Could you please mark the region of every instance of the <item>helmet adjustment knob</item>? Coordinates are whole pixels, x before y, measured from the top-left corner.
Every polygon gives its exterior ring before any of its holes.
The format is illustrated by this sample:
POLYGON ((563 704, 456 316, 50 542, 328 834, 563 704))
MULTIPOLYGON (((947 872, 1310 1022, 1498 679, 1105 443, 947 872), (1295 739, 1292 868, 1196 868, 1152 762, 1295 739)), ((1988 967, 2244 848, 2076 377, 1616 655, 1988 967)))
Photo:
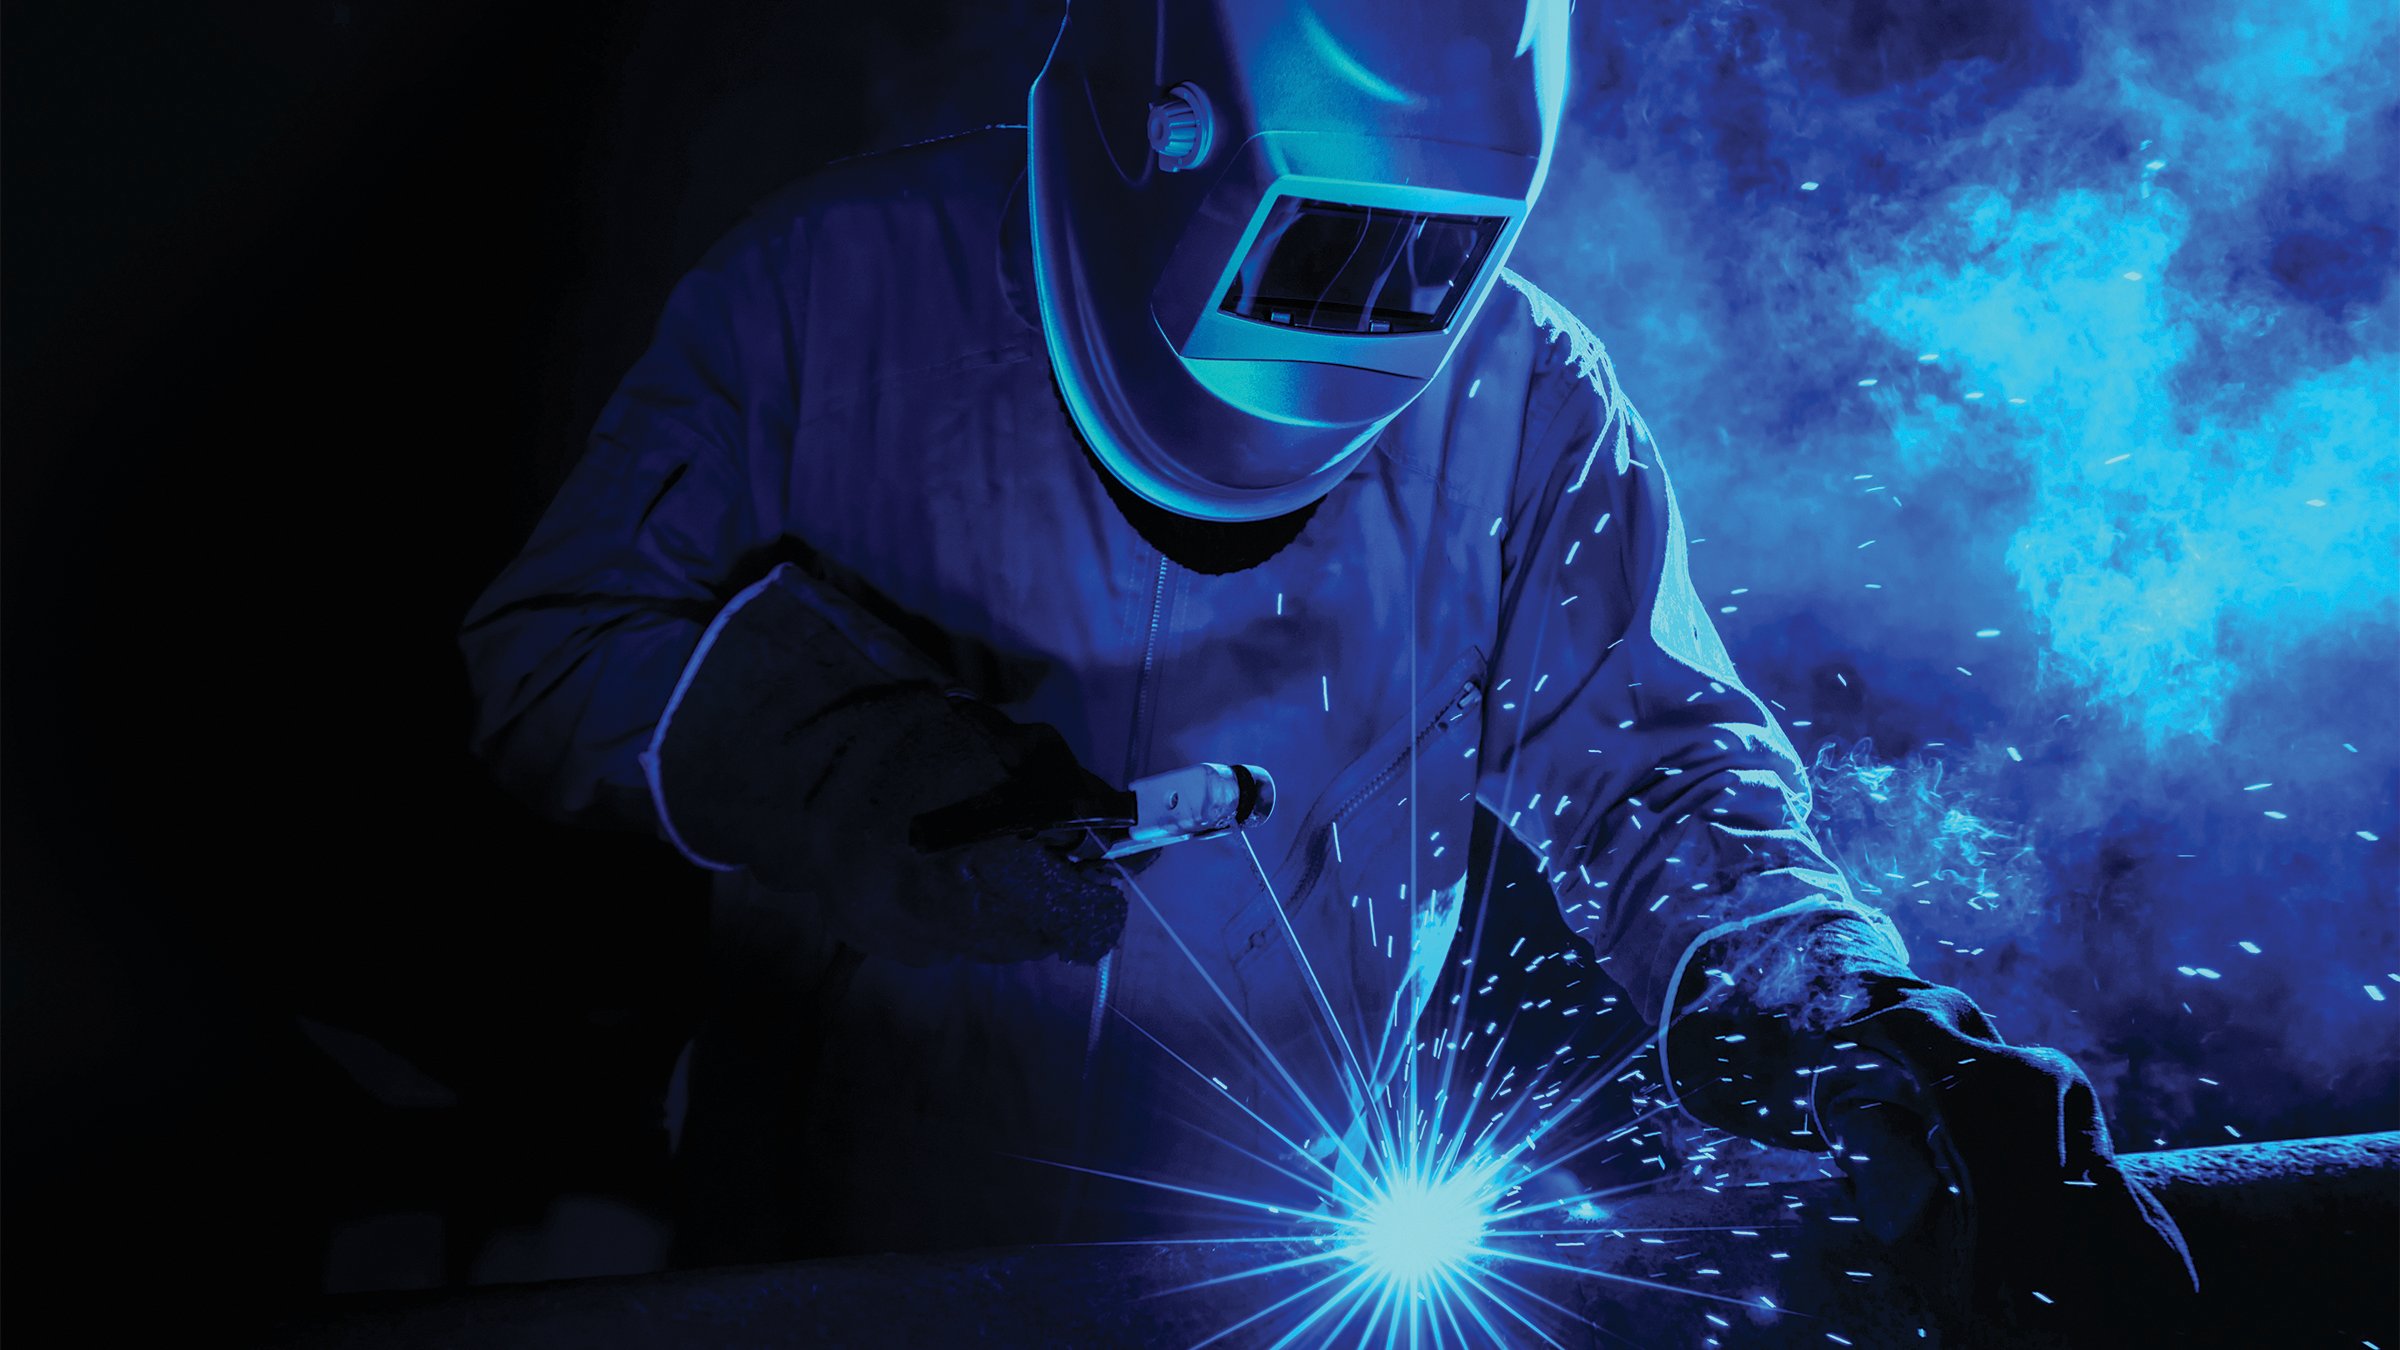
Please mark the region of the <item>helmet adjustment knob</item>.
POLYGON ((1148 118, 1148 141, 1163 172, 1178 172, 1195 167, 1205 160, 1213 143, 1213 114, 1208 98, 1196 85, 1186 82, 1173 88, 1163 100, 1150 104, 1148 118))

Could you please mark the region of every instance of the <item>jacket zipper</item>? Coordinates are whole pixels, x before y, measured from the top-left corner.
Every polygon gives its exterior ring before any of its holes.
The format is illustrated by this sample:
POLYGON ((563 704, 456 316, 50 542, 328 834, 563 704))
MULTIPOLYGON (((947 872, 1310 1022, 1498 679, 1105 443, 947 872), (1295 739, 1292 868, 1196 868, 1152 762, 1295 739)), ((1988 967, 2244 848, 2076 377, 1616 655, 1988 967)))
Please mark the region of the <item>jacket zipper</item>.
MULTIPOLYGON (((1074 1116, 1074 1156, 1080 1160, 1089 1152, 1093 1122, 1096 1064, 1114 984, 1114 949, 1098 960, 1074 1116)), ((1131 782, 1141 767, 1141 748, 1149 714, 1150 684, 1164 612, 1169 575, 1168 559, 1161 555, 1155 575, 1149 621, 1137 681, 1134 716, 1125 761, 1126 782, 1131 782)), ((1069 1235, 1083 1206, 1084 1176, 1070 1176, 1059 1212, 1061 1241, 1069 1235)))
POLYGON ((1309 865, 1292 892, 1286 909, 1296 910, 1320 878, 1330 849, 1330 830, 1391 782, 1432 737, 1457 722, 1481 702, 1482 690, 1479 681, 1470 679, 1447 701, 1429 722, 1422 726, 1393 759, 1304 834, 1309 850, 1309 865))
MULTIPOLYGON (((1169 560, 1162 554, 1156 570, 1148 628, 1137 683, 1134 716, 1126 756, 1125 781, 1130 783, 1139 774, 1143 736, 1149 717, 1151 681, 1162 623, 1169 577, 1169 560)), ((1113 951, 1103 955, 1096 968, 1095 989, 1088 1026, 1083 1075, 1089 1081, 1102 1035, 1113 986, 1113 951)))

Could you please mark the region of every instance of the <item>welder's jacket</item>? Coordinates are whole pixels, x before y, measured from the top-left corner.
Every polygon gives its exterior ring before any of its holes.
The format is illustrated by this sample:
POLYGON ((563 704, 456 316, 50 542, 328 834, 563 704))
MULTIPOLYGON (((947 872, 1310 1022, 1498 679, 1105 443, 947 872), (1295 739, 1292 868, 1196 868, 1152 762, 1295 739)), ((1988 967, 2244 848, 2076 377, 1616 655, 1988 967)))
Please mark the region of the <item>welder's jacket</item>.
MULTIPOLYGON (((588 451, 522 553, 471 613, 463 638, 480 701, 479 748, 508 786, 560 818, 674 834, 675 800, 656 801, 642 761, 688 668, 721 656, 711 622, 751 587, 800 587, 817 607, 918 635, 951 680, 1020 719, 1056 726, 1088 768, 1119 781, 1199 761, 1259 763, 1278 779, 1278 812, 1249 835, 1170 848, 1147 870, 1108 974, 1058 961, 910 966, 878 956, 844 876, 802 895, 765 895, 740 871, 720 878, 721 901, 795 916, 794 979, 829 988, 813 1087, 829 1122, 807 1145, 839 1155, 828 1215, 932 1204, 941 1246, 1060 1236, 1065 1173, 1004 1161, 1014 1155, 1238 1186, 1234 1173, 1283 1182, 1190 1126, 1226 1134, 1235 1099, 1312 1151, 1347 1117, 1336 1061, 1371 1079, 1391 1073, 1456 926, 1478 798, 1538 854, 1567 918, 1651 1019, 1704 936, 1773 912, 1847 905, 1843 884, 1804 831, 1805 778, 1773 717, 1739 683, 1692 585, 1666 469, 1587 329, 1520 276, 1497 288, 1448 366, 1284 550, 1249 570, 1206 576, 1161 557, 1118 511, 1055 393, 1030 281, 1021 130, 996 129, 836 165, 766 204, 675 289, 652 345, 605 408, 588 451), (1317 1099, 1322 1118, 1294 1104, 1283 1070, 1317 1099)), ((860 1219, 861 1242, 902 1245, 907 1234, 860 1219)))

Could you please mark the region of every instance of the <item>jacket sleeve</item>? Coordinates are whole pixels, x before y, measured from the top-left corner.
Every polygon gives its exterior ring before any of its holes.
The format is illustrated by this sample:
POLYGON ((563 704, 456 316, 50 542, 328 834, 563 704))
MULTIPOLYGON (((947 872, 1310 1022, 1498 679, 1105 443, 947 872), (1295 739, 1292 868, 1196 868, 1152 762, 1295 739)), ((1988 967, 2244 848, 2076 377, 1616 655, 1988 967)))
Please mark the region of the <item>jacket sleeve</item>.
POLYGON ((744 226, 675 288, 648 348, 605 406, 584 454, 524 547, 469 612, 460 637, 475 700, 473 747, 508 790, 549 816, 573 822, 659 832, 662 828, 639 758, 710 624, 728 605, 746 559, 780 536, 781 473, 752 446, 789 452, 796 360, 786 315, 799 312, 794 280, 776 260, 794 255, 789 223, 777 231, 744 226))
POLYGON ((1857 912, 1888 932, 1883 916, 1859 905, 1807 830, 1808 781, 1793 749, 1767 709, 1740 682, 1689 577, 1685 533, 1662 457, 1620 391, 1600 343, 1549 296, 1509 273, 1552 340, 1537 360, 1504 539, 1501 624, 1485 716, 1479 795, 1541 859, 1566 919, 1608 962, 1606 970, 1663 1026, 1696 950, 1748 927, 1823 913, 1857 912))

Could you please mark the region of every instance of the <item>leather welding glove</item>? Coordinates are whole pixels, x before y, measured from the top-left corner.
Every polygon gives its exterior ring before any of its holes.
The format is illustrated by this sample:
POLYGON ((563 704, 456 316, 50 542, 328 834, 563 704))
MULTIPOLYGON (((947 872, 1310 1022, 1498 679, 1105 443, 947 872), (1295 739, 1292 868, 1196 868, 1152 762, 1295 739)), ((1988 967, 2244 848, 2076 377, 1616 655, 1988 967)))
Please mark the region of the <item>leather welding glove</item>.
POLYGON ((2009 1045, 1966 994, 1916 977, 1882 928, 1853 915, 1812 916, 1775 933, 1749 933, 1697 955, 1686 978, 1684 1011, 1665 1035, 1669 1072, 1686 1109, 1707 1123, 1786 1147, 1834 1148, 1852 1185, 1860 1220, 1889 1247, 1895 1266, 1938 1299, 2008 1328, 2091 1327, 2156 1316, 2193 1292, 2197 1281, 2181 1234, 2154 1197, 2118 1165, 2095 1090, 2083 1072, 2056 1050, 2009 1045))
POLYGON ((719 870, 745 869, 767 888, 808 896, 848 945, 917 965, 956 955, 990 963, 1054 956, 1091 964, 1115 945, 1126 918, 1126 899, 1104 874, 1031 839, 1011 836, 925 854, 910 845, 910 824, 923 812, 1000 792, 1015 792, 1033 809, 1065 812, 1110 786, 1084 770, 1054 728, 1023 724, 953 690, 925 657, 854 604, 786 564, 729 603, 697 651, 644 759, 664 828, 686 855, 719 870))

